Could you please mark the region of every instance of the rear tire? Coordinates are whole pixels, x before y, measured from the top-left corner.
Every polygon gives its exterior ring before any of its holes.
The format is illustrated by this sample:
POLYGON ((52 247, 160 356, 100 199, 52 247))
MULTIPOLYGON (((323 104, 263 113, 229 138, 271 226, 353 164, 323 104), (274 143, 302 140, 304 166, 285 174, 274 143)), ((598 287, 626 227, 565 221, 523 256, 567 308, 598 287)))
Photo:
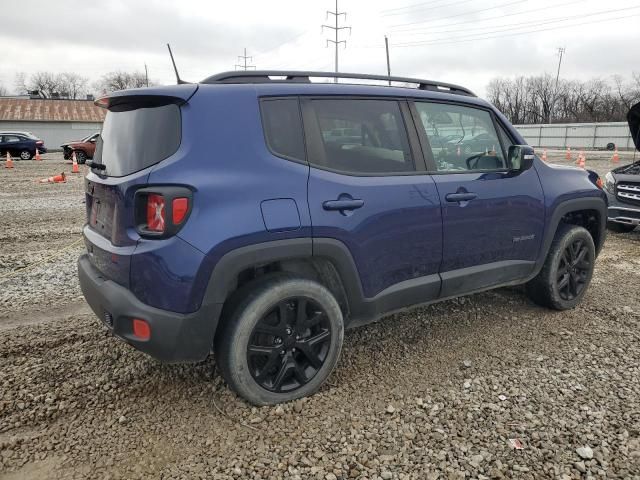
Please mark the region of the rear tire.
POLYGON ((593 274, 596 252, 594 243, 590 234, 585 228, 573 225, 563 224, 559 226, 542 269, 535 278, 526 284, 526 290, 529 297, 539 305, 558 310, 572 309, 580 303, 587 290, 593 274))
POLYGON ((613 232, 618 233, 627 233, 632 231, 637 227, 634 225, 626 224, 615 222, 607 222, 607 229, 613 232))
POLYGON ((231 301, 233 306, 228 309, 215 342, 215 358, 221 374, 230 387, 240 396, 254 405, 271 405, 311 395, 318 390, 333 370, 338 360, 343 340, 344 332, 342 312, 335 298, 325 287, 315 281, 284 275, 274 275, 269 278, 260 279, 245 287, 231 301))
POLYGON ((31 152, 27 150, 24 150, 20 152, 19 157, 22 160, 29 160, 33 157, 32 156, 31 152))
POLYGON ((75 151, 76 159, 78 164, 85 164, 87 157, 84 151, 75 151))

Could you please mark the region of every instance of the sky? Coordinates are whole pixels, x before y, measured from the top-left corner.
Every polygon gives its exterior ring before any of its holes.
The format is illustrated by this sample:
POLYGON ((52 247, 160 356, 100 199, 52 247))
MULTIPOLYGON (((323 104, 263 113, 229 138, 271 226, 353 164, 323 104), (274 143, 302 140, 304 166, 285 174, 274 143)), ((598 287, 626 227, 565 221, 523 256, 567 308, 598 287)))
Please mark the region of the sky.
MULTIPOLYGON (((170 42, 182 79, 199 81, 215 73, 235 69, 246 47, 251 64, 260 69, 312 70, 334 71, 334 47, 325 40, 335 39, 333 31, 321 28, 322 24, 335 25, 334 17, 325 12, 335 9, 335 0, 293 1, 238 0, 231 2, 196 0, 167 1, 163 0, 2 0, 0 38, 0 84, 13 91, 16 73, 23 72, 29 75, 38 71, 75 72, 94 80, 112 70, 143 71, 146 63, 151 79, 161 84, 175 83, 175 79, 166 46, 170 42)), ((557 74, 559 46, 565 48, 560 76, 567 79, 608 78, 615 74, 629 77, 633 71, 640 72, 640 2, 635 0, 490 0, 401 0, 394 2, 376 0, 339 0, 339 25, 352 28, 340 30, 340 40, 347 40, 339 49, 339 70, 345 72, 386 74, 384 35, 389 39, 392 75, 424 78, 463 85, 482 96, 489 81, 495 77, 513 77, 521 75, 557 74)))

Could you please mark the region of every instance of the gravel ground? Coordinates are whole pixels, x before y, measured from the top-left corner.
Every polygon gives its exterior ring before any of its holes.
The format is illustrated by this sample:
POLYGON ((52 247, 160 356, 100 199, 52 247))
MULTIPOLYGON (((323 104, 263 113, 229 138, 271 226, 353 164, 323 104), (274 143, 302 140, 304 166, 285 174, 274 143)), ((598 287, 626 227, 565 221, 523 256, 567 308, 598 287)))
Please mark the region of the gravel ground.
MULTIPOLYGON (((83 247, 72 245, 79 238, 84 212, 81 175, 62 185, 37 185, 33 181, 71 168, 52 154, 43 163, 19 162, 13 171, 1 169, 0 234, 0 479, 133 478, 310 479, 563 478, 640 478, 640 231, 610 236, 598 262, 592 285, 584 303, 571 312, 554 312, 534 306, 518 288, 502 289, 414 310, 347 333, 340 365, 322 390, 313 397, 277 407, 251 408, 229 391, 215 371, 213 361, 184 366, 162 365, 107 335, 81 300, 75 274, 75 260, 83 247), (2 279, 18 267, 44 261, 54 254, 55 259, 2 279)), ((608 169, 606 153, 600 160, 588 151, 586 164, 602 173, 608 169)))

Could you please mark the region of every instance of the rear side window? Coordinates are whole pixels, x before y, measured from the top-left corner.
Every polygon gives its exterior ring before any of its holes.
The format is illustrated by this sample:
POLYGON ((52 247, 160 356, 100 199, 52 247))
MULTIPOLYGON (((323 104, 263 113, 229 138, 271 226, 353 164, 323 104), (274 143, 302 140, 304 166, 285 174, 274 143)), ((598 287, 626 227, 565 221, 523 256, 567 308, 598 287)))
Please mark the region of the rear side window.
POLYGON ((181 142, 181 118, 179 106, 173 104, 148 108, 141 108, 119 112, 109 111, 106 116, 101 133, 97 140, 94 162, 104 164, 106 168, 102 172, 108 176, 119 177, 133 173, 158 163, 176 152, 181 142))
POLYGON ((314 165, 344 172, 366 175, 414 171, 415 167, 412 159, 407 135, 399 104, 392 100, 380 100, 329 99, 325 100, 313 100, 311 104, 320 132, 320 139, 323 149, 323 158, 309 159, 314 165))
POLYGON ((261 101, 261 111, 266 142, 271 152, 276 155, 291 159, 305 161, 305 152, 303 135, 303 131, 299 107, 297 98, 288 98, 286 99, 270 99, 261 101))

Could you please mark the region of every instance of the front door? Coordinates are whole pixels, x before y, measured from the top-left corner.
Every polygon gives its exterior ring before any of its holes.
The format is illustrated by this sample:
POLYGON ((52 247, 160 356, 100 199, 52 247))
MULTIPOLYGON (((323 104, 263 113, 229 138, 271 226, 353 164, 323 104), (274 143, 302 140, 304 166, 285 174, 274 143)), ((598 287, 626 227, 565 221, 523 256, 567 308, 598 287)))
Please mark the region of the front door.
POLYGON ((490 110, 449 103, 415 102, 414 114, 417 125, 423 127, 425 154, 432 170, 442 206, 443 225, 442 298, 525 278, 532 272, 540 249, 544 224, 544 196, 535 168, 516 173, 508 168, 506 151, 511 141, 490 110))
MULTIPOLYGON (((395 291, 393 287, 408 281, 400 287, 410 287, 414 295, 408 303, 423 303, 438 297, 441 283, 438 273, 442 254, 442 239, 440 203, 434 181, 425 171, 424 163, 418 159, 419 144, 406 102, 386 99, 333 98, 303 99, 303 114, 309 161, 311 165, 308 189, 308 197, 315 246, 317 239, 334 239, 345 245, 354 260, 365 299, 379 299, 395 291)), ((398 297, 390 302, 389 298, 378 306, 384 310, 391 310, 402 303, 398 297)))

